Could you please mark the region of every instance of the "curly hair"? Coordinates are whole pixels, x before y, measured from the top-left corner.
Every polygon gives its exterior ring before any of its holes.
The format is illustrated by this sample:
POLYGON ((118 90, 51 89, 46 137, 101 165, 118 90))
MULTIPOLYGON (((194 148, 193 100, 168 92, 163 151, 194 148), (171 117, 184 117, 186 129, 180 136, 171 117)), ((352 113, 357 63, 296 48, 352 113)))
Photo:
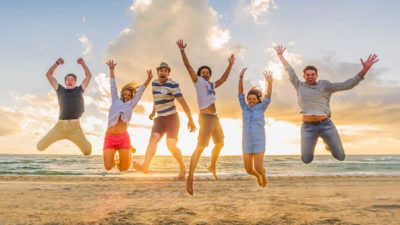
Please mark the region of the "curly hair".
POLYGON ((198 76, 201 76, 201 70, 204 69, 208 69, 208 70, 210 74, 211 77, 212 72, 211 68, 208 66, 204 65, 200 67, 199 66, 197 73, 198 76))
POLYGON ((255 95, 259 102, 259 103, 262 102, 262 94, 261 90, 257 89, 259 88, 254 87, 250 89, 247 94, 247 98, 250 95, 255 95))

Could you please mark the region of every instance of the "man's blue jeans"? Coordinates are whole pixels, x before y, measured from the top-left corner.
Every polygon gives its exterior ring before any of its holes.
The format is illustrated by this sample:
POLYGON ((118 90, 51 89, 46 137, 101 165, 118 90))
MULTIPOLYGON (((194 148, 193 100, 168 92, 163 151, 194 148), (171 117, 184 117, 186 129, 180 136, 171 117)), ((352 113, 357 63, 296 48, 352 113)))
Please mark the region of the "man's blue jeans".
POLYGON ((345 159, 345 155, 343 147, 337 130, 330 118, 324 121, 319 123, 313 123, 303 122, 301 129, 301 154, 302 154, 301 158, 303 162, 307 164, 312 162, 314 156, 314 152, 317 141, 320 136, 324 141, 332 155, 335 159, 342 161, 345 159))

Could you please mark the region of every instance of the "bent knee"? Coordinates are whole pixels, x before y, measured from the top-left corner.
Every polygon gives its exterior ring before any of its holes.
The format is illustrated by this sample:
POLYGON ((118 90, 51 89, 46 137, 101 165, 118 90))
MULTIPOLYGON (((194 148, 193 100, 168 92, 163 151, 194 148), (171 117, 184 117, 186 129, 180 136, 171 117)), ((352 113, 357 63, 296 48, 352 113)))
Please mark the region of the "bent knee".
POLYGON ((46 147, 40 142, 36 144, 38 145, 36 147, 38 151, 44 151, 46 147))
POLYGON ((218 143, 217 144, 216 142, 215 147, 219 148, 223 148, 224 146, 224 142, 220 142, 218 143))
POLYGON ((257 173, 261 174, 265 173, 265 170, 263 166, 256 166, 255 169, 257 172, 257 173))
POLYGON ((302 156, 301 158, 303 162, 303 163, 308 164, 312 162, 313 160, 313 156, 302 156))
POLYGON ((83 152, 82 151, 83 155, 87 156, 91 154, 92 151, 90 150, 92 149, 88 150, 83 152))
POLYGON ((251 168, 245 168, 245 169, 247 173, 248 174, 252 175, 253 173, 253 169, 251 168))
POLYGON ((345 155, 343 154, 339 155, 335 155, 334 158, 340 161, 344 161, 345 159, 345 155))
POLYGON ((87 156, 91 154, 92 152, 92 147, 90 143, 83 149, 81 149, 81 150, 83 154, 83 155, 87 156))
POLYGON ((176 143, 167 143, 167 148, 171 151, 173 151, 177 149, 176 143))
POLYGON ((104 168, 107 170, 111 170, 114 166, 111 164, 104 164, 104 168))
POLYGON ((129 169, 129 165, 120 165, 119 164, 118 169, 120 172, 127 171, 129 169))

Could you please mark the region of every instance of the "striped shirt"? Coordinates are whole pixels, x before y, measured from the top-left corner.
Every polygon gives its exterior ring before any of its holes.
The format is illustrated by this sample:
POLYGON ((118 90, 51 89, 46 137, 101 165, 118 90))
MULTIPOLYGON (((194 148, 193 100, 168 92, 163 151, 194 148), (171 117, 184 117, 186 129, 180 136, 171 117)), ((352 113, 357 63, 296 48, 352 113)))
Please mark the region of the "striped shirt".
POLYGON ((183 96, 179 87, 178 83, 170 79, 169 79, 163 84, 159 83, 158 80, 153 81, 152 84, 152 90, 155 109, 159 117, 160 116, 167 116, 176 113, 176 107, 174 103, 175 98, 183 96))

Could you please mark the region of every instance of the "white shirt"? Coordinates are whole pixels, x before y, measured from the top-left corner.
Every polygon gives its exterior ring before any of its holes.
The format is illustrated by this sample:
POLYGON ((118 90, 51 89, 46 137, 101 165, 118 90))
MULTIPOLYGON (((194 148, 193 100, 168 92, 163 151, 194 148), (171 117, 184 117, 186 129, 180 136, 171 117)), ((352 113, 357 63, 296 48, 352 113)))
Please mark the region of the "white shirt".
POLYGON ((215 103, 216 98, 215 97, 215 82, 213 83, 204 79, 203 77, 199 76, 198 77, 197 82, 194 84, 196 89, 197 96, 199 108, 201 110, 206 108, 211 105, 215 103))

